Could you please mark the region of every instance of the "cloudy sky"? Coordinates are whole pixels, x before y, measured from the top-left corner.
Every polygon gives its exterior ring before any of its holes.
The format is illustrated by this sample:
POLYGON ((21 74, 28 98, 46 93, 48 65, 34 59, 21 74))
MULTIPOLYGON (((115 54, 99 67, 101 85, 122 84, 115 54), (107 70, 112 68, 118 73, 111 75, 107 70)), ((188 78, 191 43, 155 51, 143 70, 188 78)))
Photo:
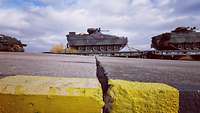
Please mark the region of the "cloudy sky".
POLYGON ((129 46, 134 47, 140 49, 146 50, 150 49, 151 37, 160 33, 169 31, 179 26, 195 26, 200 28, 200 0, 132 0, 0 0, 0 33, 10 35, 16 37, 28 45, 25 51, 32 52, 38 52, 47 51, 55 44, 60 44, 58 43, 66 44, 66 38, 65 36, 69 31, 86 32, 87 27, 100 27, 103 29, 110 30, 109 34, 112 34, 122 36, 127 36, 129 40, 129 46))

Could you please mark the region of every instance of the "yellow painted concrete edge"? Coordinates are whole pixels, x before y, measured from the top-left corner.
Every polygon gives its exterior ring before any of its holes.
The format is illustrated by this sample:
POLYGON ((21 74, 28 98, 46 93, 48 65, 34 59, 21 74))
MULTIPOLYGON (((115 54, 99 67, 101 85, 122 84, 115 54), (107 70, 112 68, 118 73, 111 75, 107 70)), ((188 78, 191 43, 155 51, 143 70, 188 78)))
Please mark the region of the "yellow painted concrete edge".
POLYGON ((37 76, 33 76, 20 75, 16 76, 11 76, 0 79, 0 113, 102 113, 102 108, 104 104, 102 97, 102 93, 100 85, 97 79, 83 78, 69 78, 55 77, 37 76))
POLYGON ((121 80, 109 80, 109 85, 111 86, 108 91, 108 95, 106 100, 107 102, 106 103, 108 107, 107 109, 112 113, 178 113, 179 107, 179 91, 175 88, 165 84, 159 83, 148 83, 136 82, 132 82, 121 80))

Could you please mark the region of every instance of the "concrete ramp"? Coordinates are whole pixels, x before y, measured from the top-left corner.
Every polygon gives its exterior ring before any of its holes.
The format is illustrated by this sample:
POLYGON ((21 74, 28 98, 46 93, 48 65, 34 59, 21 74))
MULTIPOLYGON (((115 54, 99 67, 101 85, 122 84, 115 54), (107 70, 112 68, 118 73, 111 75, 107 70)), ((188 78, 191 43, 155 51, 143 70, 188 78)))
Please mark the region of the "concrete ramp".
POLYGON ((165 84, 157 83, 153 83, 133 82, 121 80, 109 80, 109 84, 110 86, 107 93, 106 98, 105 96, 106 110, 110 113, 178 113, 179 109, 179 92, 177 89, 165 84))
POLYGON ((34 76, 23 76, 14 76, 6 77, 0 80, 0 113, 101 113, 102 108, 104 104, 103 102, 101 88, 99 83, 97 79, 91 78, 69 78, 34 76))

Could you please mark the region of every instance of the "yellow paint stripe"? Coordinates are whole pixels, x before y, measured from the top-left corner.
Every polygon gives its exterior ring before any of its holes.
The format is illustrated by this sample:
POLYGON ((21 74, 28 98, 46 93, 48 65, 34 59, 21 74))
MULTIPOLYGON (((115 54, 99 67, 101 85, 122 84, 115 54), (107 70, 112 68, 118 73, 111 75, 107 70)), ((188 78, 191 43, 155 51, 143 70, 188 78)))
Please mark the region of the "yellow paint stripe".
POLYGON ((150 83, 132 82, 120 80, 110 80, 109 83, 111 86, 108 92, 111 98, 112 99, 107 99, 105 100, 110 100, 106 103, 108 107, 111 113, 178 113, 179 105, 179 91, 176 89, 172 87, 165 84, 155 83, 150 83))
POLYGON ((21 75, 19 76, 14 76, 6 77, 0 80, 0 113, 101 113, 103 105, 102 93, 100 85, 97 79, 83 78, 65 78, 55 77, 33 76, 25 76, 21 75))

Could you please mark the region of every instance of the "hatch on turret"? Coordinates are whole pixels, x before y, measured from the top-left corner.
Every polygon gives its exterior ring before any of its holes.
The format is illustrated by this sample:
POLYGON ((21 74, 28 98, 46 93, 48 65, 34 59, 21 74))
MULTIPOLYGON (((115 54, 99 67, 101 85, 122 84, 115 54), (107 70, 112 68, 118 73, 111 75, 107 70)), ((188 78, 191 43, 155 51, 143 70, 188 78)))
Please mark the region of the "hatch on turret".
POLYGON ((89 34, 92 34, 97 32, 101 32, 101 28, 88 28, 87 31, 89 34))

